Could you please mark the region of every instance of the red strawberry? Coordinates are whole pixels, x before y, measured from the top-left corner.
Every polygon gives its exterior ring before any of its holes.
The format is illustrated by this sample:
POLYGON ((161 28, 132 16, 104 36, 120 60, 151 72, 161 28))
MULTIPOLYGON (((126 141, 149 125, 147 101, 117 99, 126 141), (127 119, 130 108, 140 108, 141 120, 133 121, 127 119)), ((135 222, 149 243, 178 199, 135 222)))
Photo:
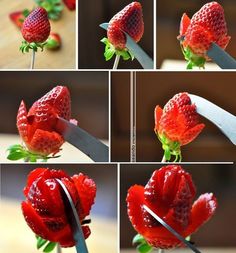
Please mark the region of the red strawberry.
POLYGON ((195 139, 206 125, 199 123, 199 116, 196 111, 196 105, 192 104, 190 99, 187 93, 179 93, 169 100, 169 102, 165 105, 163 110, 158 106, 156 106, 154 114, 155 120, 155 126, 154 130, 159 139, 162 143, 165 151, 166 159, 169 160, 171 155, 181 156, 180 146, 185 145, 189 143, 195 139))
MULTIPOLYGON (((22 202, 22 210, 26 221, 30 228, 39 236, 47 240, 60 243, 62 247, 71 247, 75 244, 70 226, 68 222, 67 216, 65 211, 63 199, 62 199, 60 186, 55 179, 57 178, 61 180, 67 188, 78 211, 79 212, 81 224, 85 217, 89 214, 96 195, 96 186, 93 180, 82 174, 76 175, 71 178, 64 172, 60 170, 51 170, 43 168, 37 168, 29 174, 26 186, 24 190, 26 201, 22 202), (80 195, 79 189, 83 188, 86 195, 80 195), (76 178, 76 185, 75 183, 73 178, 76 178), (84 210, 86 210, 86 215, 85 214, 84 210)), ((82 226, 85 238, 87 238, 90 234, 89 226, 82 226)))
POLYGON ((30 14, 25 20, 21 29, 22 35, 27 42, 30 43, 32 42, 39 43, 46 41, 50 33, 50 24, 48 18, 47 11, 43 8, 39 7, 30 13, 30 14))
POLYGON ((70 101, 70 96, 69 92, 67 88, 62 86, 57 86, 41 98, 34 103, 27 113, 26 107, 24 101, 22 101, 18 111, 17 120, 17 127, 20 135, 23 140, 30 151, 34 153, 46 156, 52 153, 58 153, 59 149, 64 142, 64 140, 61 135, 54 131, 54 127, 58 116, 68 120, 70 119, 71 112, 70 101))
POLYGON ((21 29, 24 21, 25 19, 29 14, 30 13, 28 9, 24 9, 26 10, 13 12, 9 14, 9 17, 16 26, 21 29))
POLYGON ((47 49, 53 49, 51 50, 57 49, 61 47, 61 38, 59 34, 57 33, 55 33, 51 32, 47 40, 47 44, 45 45, 47 49))
POLYGON ((169 225, 184 237, 188 236, 195 232, 202 225, 210 219, 214 213, 217 205, 216 199, 212 193, 207 193, 200 196, 198 200, 193 203, 193 200, 195 196, 195 188, 190 174, 184 171, 180 166, 174 165, 170 165, 155 171, 145 187, 138 185, 132 186, 128 191, 127 199, 128 216, 135 230, 144 237, 147 242, 153 247, 166 249, 176 247, 181 245, 180 241, 144 210, 143 205, 147 205, 151 209, 169 225))
POLYGON ((141 4, 138 2, 132 2, 114 16, 109 22, 107 31, 107 35, 108 39, 106 38, 102 39, 102 42, 106 44, 106 50, 105 54, 106 60, 111 59, 114 53, 119 54, 126 60, 131 57, 127 54, 126 43, 126 37, 124 33, 125 31, 130 36, 137 42, 139 42, 143 35, 144 31, 144 26, 142 8, 141 4))
POLYGON ((227 34, 227 30, 223 7, 219 3, 215 2, 211 2, 204 5, 198 12, 194 14, 190 21, 189 17, 184 13, 180 24, 180 34, 178 37, 181 41, 181 46, 182 46, 185 59, 189 61, 187 68, 192 68, 193 66, 204 67, 205 60, 210 60, 206 54, 212 43, 213 42, 217 44, 224 49, 225 49, 229 42, 230 38, 227 34))
POLYGON ((75 10, 76 8, 76 1, 74 0, 63 0, 64 4, 66 5, 69 10, 75 10))

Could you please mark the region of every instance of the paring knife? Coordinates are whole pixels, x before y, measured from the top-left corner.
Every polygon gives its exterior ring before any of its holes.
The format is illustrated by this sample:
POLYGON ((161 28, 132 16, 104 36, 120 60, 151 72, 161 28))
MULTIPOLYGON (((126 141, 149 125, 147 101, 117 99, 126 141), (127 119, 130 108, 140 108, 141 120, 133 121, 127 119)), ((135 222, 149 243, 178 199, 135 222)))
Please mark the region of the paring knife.
POLYGON ((217 126, 231 141, 235 146, 236 144, 236 116, 230 113, 216 105, 209 101, 199 96, 191 94, 189 94, 192 103, 196 105, 196 109, 197 113, 198 113, 209 120, 217 126))
POLYGON ((182 242, 194 252, 199 253, 201 253, 197 248, 183 237, 170 226, 161 218, 156 214, 148 207, 145 205, 141 206, 154 218, 170 232, 178 239, 182 242))
POLYGON ((210 57, 220 68, 225 69, 236 69, 236 60, 231 56, 224 50, 215 43, 212 43, 211 47, 210 48, 207 52, 208 57, 210 57))
MULTIPOLYGON (((125 32, 124 32, 126 35, 126 46, 131 52, 139 62, 145 70, 146 69, 152 69, 154 68, 154 64, 152 60, 140 46, 125 32)), ((103 23, 99 25, 99 26, 104 29, 107 30, 108 26, 108 23, 103 23)))
POLYGON ((64 119, 59 117, 57 121, 55 129, 58 132, 64 137, 64 139, 74 146, 76 147, 84 153, 94 161, 97 162, 108 162, 108 158, 109 154, 108 147, 100 141, 79 127, 64 119))
MULTIPOLYGON (((221 69, 236 69, 236 60, 231 56, 224 50, 215 43, 213 42, 211 45, 211 46, 207 52, 208 57, 212 59, 221 69)), ((185 37, 186 36, 181 36, 177 38, 180 41, 184 41, 185 37)))
POLYGON ((82 230, 81 225, 78 214, 71 197, 66 187, 60 179, 56 179, 57 181, 60 185, 62 189, 64 194, 62 195, 65 206, 66 211, 68 220, 73 232, 73 236, 76 244, 75 245, 77 253, 88 253, 88 250, 85 242, 84 235, 82 230))

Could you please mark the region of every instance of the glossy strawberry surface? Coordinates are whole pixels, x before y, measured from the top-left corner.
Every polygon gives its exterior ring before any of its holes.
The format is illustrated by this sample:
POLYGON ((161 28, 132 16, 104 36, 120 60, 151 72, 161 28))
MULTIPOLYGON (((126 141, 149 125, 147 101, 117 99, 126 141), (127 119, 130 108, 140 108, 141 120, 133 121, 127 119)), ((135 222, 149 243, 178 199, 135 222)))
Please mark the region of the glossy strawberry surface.
POLYGON ((196 190, 190 174, 185 171, 179 165, 169 165, 153 172, 152 176, 145 186, 137 185, 132 186, 128 191, 127 198, 127 208, 129 218, 135 230, 144 237, 151 246, 158 248, 166 249, 181 246, 181 242, 171 233, 152 217, 142 206, 146 205, 169 225, 184 237, 188 236, 195 232, 202 225, 210 219, 215 212, 217 205, 216 199, 211 192, 203 194, 193 203, 193 199, 195 198, 196 190))
POLYGON ((138 2, 132 2, 119 12, 110 20, 107 32, 108 39, 113 46, 118 49, 121 50, 125 48, 126 40, 126 38, 124 32, 128 33, 136 42, 140 41, 143 35, 144 29, 144 24, 143 20, 142 7, 140 3, 138 2))
POLYGON ((17 127, 20 135, 29 150, 35 153, 43 155, 54 154, 58 152, 61 146, 65 142, 62 136, 54 130, 55 125, 57 120, 57 117, 61 117, 67 120, 71 119, 70 118, 71 112, 71 108, 70 95, 69 91, 66 87, 62 86, 57 86, 50 91, 45 95, 34 103, 28 112, 27 111, 24 101, 21 102, 18 112, 17 117, 17 127))
POLYGON ((190 20, 186 13, 183 14, 180 25, 180 34, 178 37, 181 41, 181 46, 182 44, 184 54, 186 59, 192 62, 192 66, 204 67, 204 62, 199 56, 206 60, 211 60, 206 56, 207 51, 211 46, 213 42, 217 44, 222 48, 225 49, 228 44, 230 40, 230 36, 227 35, 227 28, 224 13, 224 9, 220 4, 215 1, 206 4, 197 12, 193 16, 190 20))
MULTIPOLYGON (((26 187, 24 189, 24 194, 26 199, 22 204, 22 211, 25 219, 30 228, 32 229, 35 234, 47 240, 60 243, 61 247, 70 247, 75 245, 70 225, 68 223, 67 215, 61 192, 60 184, 54 179, 60 179, 66 187, 72 198, 74 204, 78 212, 81 224, 87 215, 90 213, 91 207, 94 203, 96 192, 96 186, 93 180, 81 173, 70 178, 63 170, 51 170, 44 168, 37 168, 31 172, 28 176, 26 187)), ((90 234, 90 228, 86 225, 81 225, 86 239, 90 234)))
POLYGON ((185 145, 189 143, 195 139, 200 133, 204 127, 205 124, 199 123, 199 116, 196 111, 196 105, 192 104, 188 95, 186 92, 177 94, 171 99, 168 102, 164 107, 164 109, 161 109, 160 106, 156 106, 154 114, 155 120, 155 131, 158 136, 162 139, 163 137, 168 139, 171 142, 177 142, 181 145, 185 145))
POLYGON ((49 23, 47 11, 43 8, 42 7, 38 7, 33 11, 32 11, 29 15, 24 21, 21 31, 23 38, 29 43, 33 42, 37 43, 41 43, 47 40, 48 37, 50 33, 50 23, 49 23))

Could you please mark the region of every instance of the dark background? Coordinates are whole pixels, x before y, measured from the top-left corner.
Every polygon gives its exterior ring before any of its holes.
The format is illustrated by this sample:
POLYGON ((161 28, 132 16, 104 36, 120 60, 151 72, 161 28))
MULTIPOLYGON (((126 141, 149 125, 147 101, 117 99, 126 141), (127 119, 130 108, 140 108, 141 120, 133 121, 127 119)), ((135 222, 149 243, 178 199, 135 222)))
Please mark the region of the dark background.
MULTIPOLYGON (((196 0, 192 1, 186 0, 167 0, 163 1, 161 0, 157 0, 157 62, 157 66, 159 69, 161 64, 164 59, 177 59, 184 60, 180 47, 179 43, 176 38, 179 33, 179 26, 181 17, 183 13, 187 13, 190 18, 196 12, 205 4, 212 1, 208 0, 196 0)), ((224 8, 226 21, 228 30, 228 34, 231 36, 231 40, 227 46, 226 51, 231 54, 235 59, 236 55, 236 31, 235 27, 236 21, 236 4, 235 0, 218 0, 217 2, 221 4, 224 8)))
MULTIPOLYGON (((236 223, 235 215, 236 211, 236 183, 235 185, 236 177, 236 170, 235 165, 208 165, 182 165, 182 167, 191 174, 197 189, 195 200, 202 194, 209 192, 213 192, 218 200, 218 206, 215 215, 194 234, 191 237, 191 241, 195 242, 197 247, 235 247, 236 245, 235 229, 236 223)), ((129 247, 135 249, 132 245, 132 239, 136 232, 133 228, 127 216, 127 207, 125 199, 126 199, 127 191, 132 185, 136 184, 145 185, 151 176, 154 170, 162 167, 164 165, 156 164, 149 165, 133 164, 121 164, 120 171, 120 178, 121 182, 120 193, 120 240, 121 248, 125 248, 129 247)))
MULTIPOLYGON (((113 67, 114 57, 111 61, 106 62, 103 56, 105 45, 99 41, 104 37, 106 37, 106 31, 98 26, 100 24, 109 21, 115 14, 121 10, 127 5, 133 1, 129 0, 124 0, 120 1, 114 0, 98 0, 94 1, 79 1, 79 9, 78 7, 79 15, 79 33, 78 37, 79 49, 79 68, 84 69, 109 69, 113 67)), ((153 58, 153 0, 140 0, 143 9, 144 23, 144 34, 139 44, 146 52, 149 56, 153 58)), ((128 69, 137 68, 141 68, 141 65, 135 60, 132 62, 131 60, 127 61, 120 60, 119 68, 130 68, 128 69)))
POLYGON ((52 169, 60 169, 64 170, 67 174, 71 176, 75 174, 84 173, 95 181, 97 188, 97 193, 95 203, 92 208, 92 214, 108 217, 116 219, 117 215, 117 166, 113 164, 46 164, 3 164, 1 167, 1 197, 14 199, 20 202, 25 199, 22 191, 26 183, 27 177, 30 171, 36 168, 44 167, 52 169))
MULTIPOLYGON (((137 72, 137 161, 161 161, 163 154, 161 145, 154 132, 154 109, 157 104, 162 107, 176 94, 184 91, 201 96, 207 99, 235 115, 236 115, 235 96, 235 87, 236 73, 232 72, 152 72, 137 72)), ((112 154, 112 161, 129 161, 130 157, 129 153, 130 137, 129 105, 130 101, 129 91, 130 87, 129 83, 130 73, 112 73, 112 154)), ((182 147, 183 161, 234 161, 236 153, 235 147, 221 132, 218 128, 209 121, 201 117, 201 121, 205 123, 205 127, 198 137, 191 143, 182 147)))
POLYGON ((19 106, 22 99, 24 100, 28 110, 35 101, 44 95, 54 87, 58 85, 63 85, 68 87, 71 95, 72 117, 78 120, 78 124, 79 126, 98 138, 103 139, 108 139, 108 72, 74 72, 70 71, 58 72, 50 71, 28 72, 0 72, 0 114, 2 117, 0 123, 0 133, 17 133, 16 124, 16 117, 19 106))

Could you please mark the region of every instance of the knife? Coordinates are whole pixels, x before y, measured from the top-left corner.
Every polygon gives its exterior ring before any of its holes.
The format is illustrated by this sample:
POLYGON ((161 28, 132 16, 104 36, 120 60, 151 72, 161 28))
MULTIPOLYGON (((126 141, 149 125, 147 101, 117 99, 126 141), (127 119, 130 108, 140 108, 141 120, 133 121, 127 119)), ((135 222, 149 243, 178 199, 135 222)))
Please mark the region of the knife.
POLYGON ((108 162, 108 158, 109 154, 108 147, 100 141, 88 133, 84 130, 68 121, 60 117, 59 116, 56 124, 55 129, 55 130, 62 135, 65 140, 80 150, 94 161, 97 162, 108 162))
POLYGON ((197 253, 201 253, 197 248, 183 237, 170 226, 161 218, 148 207, 145 205, 141 206, 155 219, 162 225, 178 239, 182 242, 194 252, 197 253))
POLYGON ((77 253, 88 253, 88 250, 85 241, 84 236, 79 218, 78 214, 71 197, 66 187, 60 179, 56 179, 57 181, 60 185, 63 191, 62 197, 65 204, 65 208, 67 215, 68 220, 73 232, 73 236, 75 241, 75 246, 77 253))
MULTIPOLYGON (((152 69, 154 68, 154 64, 152 60, 140 46, 125 32, 123 31, 125 33, 126 37, 126 46, 131 53, 132 53, 142 66, 145 69, 152 69)), ((103 23, 99 25, 99 26, 104 29, 107 30, 108 26, 109 23, 103 23)))
POLYGON ((192 103, 196 105, 196 109, 197 113, 198 113, 209 120, 217 126, 231 141, 235 146, 236 144, 236 116, 230 113, 216 105, 209 101, 199 96, 191 94, 189 94, 192 103))
POLYGON ((236 69, 236 60, 231 56, 224 50, 215 43, 212 43, 211 47, 210 48, 207 52, 207 54, 220 68, 225 69, 236 69))

